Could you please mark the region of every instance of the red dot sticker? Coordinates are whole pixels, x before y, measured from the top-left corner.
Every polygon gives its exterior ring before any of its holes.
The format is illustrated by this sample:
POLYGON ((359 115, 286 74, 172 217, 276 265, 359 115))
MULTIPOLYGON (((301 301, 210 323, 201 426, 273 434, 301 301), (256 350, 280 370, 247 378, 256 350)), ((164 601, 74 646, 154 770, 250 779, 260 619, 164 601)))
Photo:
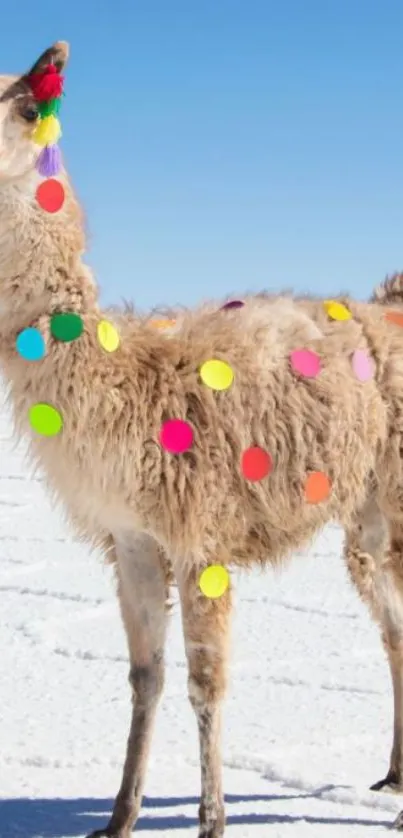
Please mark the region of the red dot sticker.
POLYGON ((65 194, 63 186, 59 181, 53 178, 49 178, 42 182, 38 187, 36 191, 36 198, 41 208, 50 213, 54 213, 60 210, 63 205, 65 197, 65 194))
POLYGON ((253 481, 260 481, 272 471, 273 467, 273 462, 271 456, 263 449, 257 446, 246 449, 242 454, 241 461, 241 468, 243 476, 248 480, 253 481))
POLYGON ((193 440, 193 431, 191 427, 187 422, 177 419, 172 419, 166 421, 162 426, 160 433, 160 442, 162 447, 167 451, 174 454, 179 454, 185 452, 192 446, 193 440))

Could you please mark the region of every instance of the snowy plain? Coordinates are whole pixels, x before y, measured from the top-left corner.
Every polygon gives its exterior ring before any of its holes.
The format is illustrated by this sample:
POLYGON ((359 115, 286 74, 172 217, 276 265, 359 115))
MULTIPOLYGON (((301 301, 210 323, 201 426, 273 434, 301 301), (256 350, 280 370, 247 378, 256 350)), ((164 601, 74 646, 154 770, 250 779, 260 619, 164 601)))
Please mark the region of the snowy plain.
MULTIPOLYGON (((392 700, 388 669, 377 631, 348 581, 341 556, 342 534, 336 527, 326 528, 309 550, 297 555, 281 573, 269 571, 234 575, 236 595, 230 688, 224 710, 224 774, 229 838, 364 838, 383 836, 403 804, 403 799, 370 792, 368 786, 386 773, 392 734, 392 700)), ((24 459, 24 445, 13 445, 11 421, 0 400, 0 838, 80 838, 106 823, 120 780, 130 714, 127 652, 116 601, 111 571, 75 540, 60 511, 52 509, 40 473, 33 476, 24 459)), ((196 724, 186 696, 186 671, 179 610, 175 605, 168 637, 166 690, 157 717, 142 812, 135 833, 196 838, 199 778, 196 724)))

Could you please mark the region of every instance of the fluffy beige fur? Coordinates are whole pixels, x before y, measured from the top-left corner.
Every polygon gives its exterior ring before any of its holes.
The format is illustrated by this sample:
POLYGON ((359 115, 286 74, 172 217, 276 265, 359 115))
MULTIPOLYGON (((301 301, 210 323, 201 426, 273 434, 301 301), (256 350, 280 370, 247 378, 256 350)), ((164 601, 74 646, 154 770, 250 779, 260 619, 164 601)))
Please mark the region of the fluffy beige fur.
MULTIPOLYGON (((369 304, 342 297, 354 317, 346 323, 330 320, 320 299, 264 294, 246 297, 243 309, 222 311, 217 301, 190 311, 161 313, 177 319, 175 327, 165 332, 134 312, 100 312, 96 286, 82 258, 85 245, 82 214, 65 171, 60 177, 66 191, 65 205, 55 216, 41 210, 34 195, 40 179, 34 168, 37 149, 31 139, 34 126, 26 110, 34 106, 25 78, 2 76, 0 82, 0 361, 8 382, 17 430, 28 438, 32 457, 44 470, 50 491, 60 499, 74 526, 90 544, 100 546, 116 568, 119 599, 129 645, 133 711, 122 782, 109 825, 98 835, 127 838, 139 812, 154 715, 163 685, 167 597, 173 577, 178 585, 189 670, 189 694, 199 725, 202 782, 199 838, 221 838, 225 821, 221 782, 220 705, 225 689, 232 590, 216 601, 203 596, 197 584, 201 570, 212 563, 243 567, 279 563, 333 519, 346 530, 346 559, 353 580, 380 624, 393 676, 395 707, 394 740, 389 775, 375 787, 400 791, 403 787, 403 472, 401 452, 403 428, 403 329, 385 319, 385 304, 399 308, 403 302, 403 275, 385 281, 369 304), (159 442, 160 425, 169 417, 185 419, 194 428, 194 445, 178 457, 165 452, 159 442), (64 415, 64 430, 54 438, 37 437, 28 424, 28 410, 36 402, 51 403, 64 415), (243 478, 239 464, 243 449, 256 444, 270 452, 274 463, 272 475, 255 484, 243 478), (84 334, 74 343, 60 344, 49 333, 50 315, 62 311, 77 311, 84 321, 84 334), (236 375, 231 389, 217 393, 200 382, 199 367, 211 357, 228 361, 236 375), (15 350, 16 335, 27 326, 37 326, 46 340, 47 356, 37 364, 24 361, 15 350), (291 368, 289 354, 296 348, 311 348, 321 356, 322 370, 316 379, 300 378, 291 368), (333 484, 329 499, 317 505, 305 502, 304 481, 315 470, 326 472, 333 484), (97 323, 102 316, 112 320, 120 332, 121 346, 108 355, 97 341, 97 323), (360 383, 351 369, 354 350, 366 349, 374 360, 374 379, 360 383)), ((67 58, 68 46, 60 41, 37 60, 38 70, 51 58, 62 68, 67 58)))

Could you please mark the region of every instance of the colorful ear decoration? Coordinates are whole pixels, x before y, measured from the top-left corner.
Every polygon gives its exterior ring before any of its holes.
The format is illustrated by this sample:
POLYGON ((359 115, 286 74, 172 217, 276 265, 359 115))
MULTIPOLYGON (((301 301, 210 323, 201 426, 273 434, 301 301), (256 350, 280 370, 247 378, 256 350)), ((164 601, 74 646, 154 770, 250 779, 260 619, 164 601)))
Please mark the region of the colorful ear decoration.
POLYGON ((57 144, 62 134, 58 115, 60 110, 63 87, 64 78, 58 71, 54 64, 48 64, 41 73, 32 73, 27 79, 38 105, 40 120, 33 134, 33 141, 42 148, 35 167, 41 175, 47 178, 53 177, 59 173, 61 168, 61 157, 59 148, 57 144))

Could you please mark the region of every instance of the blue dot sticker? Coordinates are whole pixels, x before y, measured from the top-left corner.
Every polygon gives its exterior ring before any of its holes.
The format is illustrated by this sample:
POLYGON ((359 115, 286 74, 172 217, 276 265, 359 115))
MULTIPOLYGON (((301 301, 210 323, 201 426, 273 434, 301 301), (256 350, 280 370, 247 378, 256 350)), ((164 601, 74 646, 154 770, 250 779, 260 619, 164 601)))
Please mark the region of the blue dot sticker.
POLYGON ((42 359, 45 355, 45 342, 42 335, 38 329, 31 327, 29 327, 20 332, 16 340, 16 349, 20 356, 26 360, 31 361, 37 361, 42 359))

